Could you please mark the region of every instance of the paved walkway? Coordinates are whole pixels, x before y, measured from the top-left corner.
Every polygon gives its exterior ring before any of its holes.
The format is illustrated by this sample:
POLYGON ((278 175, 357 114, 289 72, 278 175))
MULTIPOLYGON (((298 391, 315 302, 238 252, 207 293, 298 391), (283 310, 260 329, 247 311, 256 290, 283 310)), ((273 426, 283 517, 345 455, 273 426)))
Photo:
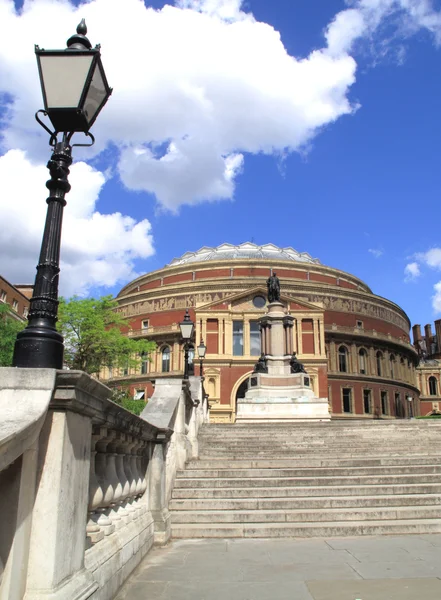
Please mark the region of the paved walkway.
POLYGON ((441 534, 417 536, 340 538, 300 540, 199 540, 175 541, 165 547, 153 549, 114 600, 441 600, 441 534))

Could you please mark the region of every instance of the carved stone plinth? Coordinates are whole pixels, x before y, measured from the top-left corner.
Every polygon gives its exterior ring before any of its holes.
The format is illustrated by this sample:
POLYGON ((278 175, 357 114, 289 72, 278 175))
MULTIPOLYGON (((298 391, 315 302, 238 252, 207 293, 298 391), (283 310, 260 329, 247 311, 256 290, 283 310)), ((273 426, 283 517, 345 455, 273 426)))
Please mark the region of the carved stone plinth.
MULTIPOLYGON (((247 391, 244 398, 238 400, 237 407, 236 422, 292 421, 330 420, 327 398, 320 398, 316 397, 311 387, 310 379, 307 373, 292 373, 291 365, 293 352, 291 330, 293 319, 288 313, 284 305, 280 302, 273 302, 268 305, 268 312, 260 320, 262 347, 262 352, 265 356, 268 373, 253 373, 249 378, 247 391)), ((297 365, 303 368, 297 360, 297 365)))

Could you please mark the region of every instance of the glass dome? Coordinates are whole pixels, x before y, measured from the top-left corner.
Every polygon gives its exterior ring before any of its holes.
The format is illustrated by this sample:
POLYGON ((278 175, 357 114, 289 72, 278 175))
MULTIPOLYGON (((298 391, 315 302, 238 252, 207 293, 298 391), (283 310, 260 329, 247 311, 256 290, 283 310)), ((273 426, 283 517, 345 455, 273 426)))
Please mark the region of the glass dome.
POLYGON ((279 260, 299 262, 317 264, 321 264, 319 260, 311 257, 308 253, 300 253, 291 247, 280 248, 272 244, 260 245, 248 242, 237 246, 225 243, 217 247, 204 247, 195 252, 187 252, 179 258, 175 258, 166 266, 177 266, 192 263, 221 260, 243 259, 279 260))

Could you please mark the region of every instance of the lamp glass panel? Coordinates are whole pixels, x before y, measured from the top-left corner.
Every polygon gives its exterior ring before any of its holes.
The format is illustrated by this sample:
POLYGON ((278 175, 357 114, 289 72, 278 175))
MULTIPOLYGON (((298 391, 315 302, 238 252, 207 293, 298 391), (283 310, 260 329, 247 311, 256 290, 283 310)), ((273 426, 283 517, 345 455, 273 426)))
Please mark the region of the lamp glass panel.
POLYGON ((93 55, 83 55, 68 54, 59 56, 43 55, 39 56, 41 68, 43 83, 46 96, 47 108, 68 108, 77 107, 80 101, 90 68, 93 59, 93 55))
POLYGON ((194 323, 191 321, 184 321, 180 323, 181 334, 184 340, 185 339, 190 339, 192 335, 194 326, 194 323))
POLYGON ((197 347, 198 353, 198 355, 200 359, 204 359, 205 358, 206 350, 206 346, 202 343, 197 347))
POLYGON ((98 63, 96 63, 94 73, 85 100, 83 109, 85 113, 88 123, 93 121, 106 98, 107 92, 98 63))

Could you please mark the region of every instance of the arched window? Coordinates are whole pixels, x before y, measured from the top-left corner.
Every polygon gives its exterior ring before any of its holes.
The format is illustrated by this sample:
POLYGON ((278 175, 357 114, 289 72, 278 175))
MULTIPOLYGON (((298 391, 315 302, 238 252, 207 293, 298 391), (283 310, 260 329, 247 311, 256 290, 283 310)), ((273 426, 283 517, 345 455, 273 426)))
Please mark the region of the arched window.
POLYGON ((382 376, 382 362, 383 356, 381 352, 379 350, 376 355, 377 374, 378 376, 382 376))
POLYGON ((170 348, 167 346, 163 348, 162 353, 162 372, 170 372, 170 348))
POLYGON ((390 357, 390 377, 393 379, 395 376, 395 355, 391 354, 390 357))
POLYGON ((342 372, 347 372, 348 370, 348 352, 346 347, 342 346, 340 346, 339 351, 339 371, 342 372))
POLYGON ((437 380, 434 376, 430 376, 428 382, 429 380, 429 394, 432 395, 437 395, 437 380))
POLYGON ((365 349, 360 349, 359 352, 359 370, 360 374, 366 374, 367 372, 367 354, 365 349))

